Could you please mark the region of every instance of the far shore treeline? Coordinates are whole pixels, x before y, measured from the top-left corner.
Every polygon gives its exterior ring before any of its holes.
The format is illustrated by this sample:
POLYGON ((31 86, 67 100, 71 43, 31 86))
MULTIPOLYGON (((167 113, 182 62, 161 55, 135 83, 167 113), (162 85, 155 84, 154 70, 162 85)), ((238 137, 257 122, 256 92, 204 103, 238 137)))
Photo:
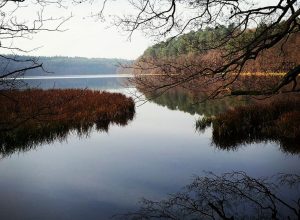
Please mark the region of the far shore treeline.
MULTIPOLYGON (((259 29, 247 29, 238 39, 232 40, 230 35, 235 27, 233 23, 232 25, 226 26, 220 25, 214 28, 208 28, 201 30, 189 32, 174 38, 170 38, 165 41, 160 42, 146 49, 143 55, 139 58, 137 63, 140 61, 145 68, 143 70, 147 69, 151 73, 157 73, 157 71, 162 71, 158 68, 147 68, 147 64, 151 63, 152 67, 154 65, 158 67, 167 61, 184 65, 185 64, 190 63, 213 67, 222 64, 223 60, 221 59, 222 55, 227 54, 235 47, 246 43, 259 33, 259 29), (228 43, 219 47, 220 39, 225 39, 228 38, 228 43)), ((255 60, 251 59, 247 62, 242 71, 242 72, 253 73, 281 73, 289 71, 291 67, 300 62, 299 50, 300 40, 300 33, 295 33, 282 41, 273 47, 268 49, 266 48, 255 60)))
POLYGON ((38 57, 30 56, 22 56, 6 55, 2 55, 0 58, 0 66, 5 67, 5 71, 7 72, 16 70, 33 65, 35 61, 35 63, 42 64, 43 68, 37 68, 26 72, 26 76, 55 75, 69 75, 102 74, 112 74, 121 73, 120 65, 127 65, 133 62, 131 60, 112 58, 95 58, 73 57, 55 56, 51 57, 43 56, 38 57))

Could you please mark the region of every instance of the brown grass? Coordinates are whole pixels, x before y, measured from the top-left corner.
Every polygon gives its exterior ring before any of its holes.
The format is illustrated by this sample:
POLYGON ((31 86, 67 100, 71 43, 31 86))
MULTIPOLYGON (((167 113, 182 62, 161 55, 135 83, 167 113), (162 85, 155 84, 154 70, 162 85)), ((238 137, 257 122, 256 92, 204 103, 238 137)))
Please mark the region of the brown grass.
POLYGON ((133 119, 135 111, 134 101, 122 94, 87 90, 66 89, 68 90, 36 90, 14 91, 1 91, 0 96, 0 145, 2 154, 19 149, 27 149, 44 142, 48 143, 56 139, 64 139, 70 131, 75 131, 80 134, 87 134, 95 124, 97 130, 103 131, 107 131, 111 123, 121 125, 126 125, 128 121, 133 119))
POLYGON ((246 106, 241 106, 230 110, 224 113, 218 115, 213 118, 204 118, 196 123, 199 130, 203 130, 212 123, 213 133, 213 141, 218 147, 226 149, 233 149, 242 144, 264 141, 268 141, 269 140, 279 142, 282 148, 286 151, 293 153, 300 152, 300 101, 299 97, 295 97, 291 98, 287 97, 283 97, 279 99, 265 100, 262 104, 262 102, 246 106))

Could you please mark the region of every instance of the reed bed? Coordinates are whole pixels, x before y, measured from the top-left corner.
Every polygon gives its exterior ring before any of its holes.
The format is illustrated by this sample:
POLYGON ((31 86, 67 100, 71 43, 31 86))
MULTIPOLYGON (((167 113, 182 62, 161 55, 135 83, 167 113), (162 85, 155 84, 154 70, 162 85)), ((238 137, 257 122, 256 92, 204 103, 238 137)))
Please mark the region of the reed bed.
POLYGON ((198 121, 197 120, 196 126, 198 130, 203 130, 212 124, 213 134, 212 138, 215 145, 224 149, 234 149, 242 144, 265 141, 274 141, 279 142, 283 150, 293 153, 300 153, 300 97, 289 97, 287 96, 276 99, 268 100, 245 106, 241 106, 227 111, 227 112, 211 117, 205 117, 198 121))
POLYGON ((41 143, 49 143, 57 139, 62 140, 66 138, 69 133, 74 131, 81 135, 88 135, 89 131, 94 127, 99 131, 108 131, 110 124, 115 124, 123 126, 133 119, 135 112, 135 105, 132 99, 122 94, 88 90, 67 89, 61 90, 42 90, 32 89, 34 90, 14 91, 0 91, 0 102, 0 153, 5 154, 12 151, 19 150, 25 150, 41 143))

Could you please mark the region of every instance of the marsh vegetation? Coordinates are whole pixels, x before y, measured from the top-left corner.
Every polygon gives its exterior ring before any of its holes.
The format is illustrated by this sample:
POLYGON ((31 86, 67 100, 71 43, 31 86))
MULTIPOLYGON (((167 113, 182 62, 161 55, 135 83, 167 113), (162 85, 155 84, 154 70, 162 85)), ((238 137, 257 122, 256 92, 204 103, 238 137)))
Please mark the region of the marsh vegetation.
POLYGON ((21 91, 1 91, 0 102, 0 132, 0 152, 2 157, 15 152, 26 151, 44 143, 50 143, 57 139, 62 141, 67 137, 70 132, 74 132, 81 136, 87 136, 93 127, 98 131, 103 132, 107 132, 111 124, 124 126, 133 119, 135 112, 135 106, 133 100, 120 93, 115 93, 87 90, 68 89, 62 90, 42 90, 32 89, 21 91))
POLYGON ((274 141, 279 143, 283 151, 298 154, 300 151, 300 129, 299 125, 300 121, 300 101, 299 96, 292 96, 278 97, 271 99, 267 99, 245 106, 236 107, 225 112, 212 116, 204 117, 196 122, 196 128, 201 131, 205 130, 208 126, 212 125, 212 142, 218 147, 222 149, 232 150, 244 144, 268 141, 274 141))

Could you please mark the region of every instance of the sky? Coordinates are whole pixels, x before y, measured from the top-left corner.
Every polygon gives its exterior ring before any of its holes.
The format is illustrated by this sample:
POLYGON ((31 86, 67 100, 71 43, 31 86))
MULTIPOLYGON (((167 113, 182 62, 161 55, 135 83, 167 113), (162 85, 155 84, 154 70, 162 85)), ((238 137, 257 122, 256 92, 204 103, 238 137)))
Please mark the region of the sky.
MULTIPOLYGON (((48 6, 44 8, 44 18, 50 17, 57 18, 63 16, 67 19, 72 13, 72 17, 59 28, 65 31, 61 32, 55 31, 53 32, 43 31, 33 35, 28 39, 14 39, 14 41, 9 43, 15 47, 19 47, 30 52, 24 53, 28 55, 41 56, 68 56, 73 57, 75 56, 93 58, 114 58, 135 59, 142 55, 144 50, 154 42, 137 31, 129 41, 128 35, 111 25, 110 21, 103 22, 98 19, 88 16, 92 13, 100 10, 102 5, 96 4, 92 5, 88 4, 84 4, 76 6, 69 5, 67 9, 48 6)), ((113 2, 107 5, 105 12, 108 19, 110 14, 121 13, 127 6, 121 3, 124 1, 113 2)), ((21 19, 28 20, 36 16, 39 9, 37 6, 34 14, 32 6, 26 8, 20 8, 17 15, 21 19)), ((3 53, 10 53, 10 51, 6 51, 3 53)), ((49 26, 54 25, 53 21, 49 26)))
MULTIPOLYGON (((75 6, 69 3, 68 8, 53 6, 48 6, 44 8, 44 18, 56 18, 61 17, 68 18, 72 13, 72 17, 61 26, 62 32, 55 31, 53 32, 44 31, 33 35, 28 39, 18 38, 8 43, 13 46, 21 48, 29 52, 23 53, 27 55, 42 56, 68 56, 73 57, 75 56, 93 58, 114 58, 135 59, 142 55, 145 49, 156 42, 152 39, 145 36, 139 32, 135 32, 130 41, 128 38, 128 34, 123 32, 112 25, 110 21, 103 22, 87 15, 100 11, 102 6, 102 0, 94 1, 93 5, 86 3, 75 6)), ((117 1, 111 0, 105 9, 106 18, 110 20, 110 14, 121 15, 125 13, 131 13, 132 7, 129 7, 126 0, 119 0, 117 1)), ((28 7, 20 7, 16 13, 18 19, 29 20, 37 17, 37 12, 42 8, 28 3, 28 7)), ((270 3, 272 0, 266 0, 259 3, 270 3)), ((11 51, 2 51, 2 53, 11 53, 11 51)), ((56 23, 51 22, 50 26, 56 23)), ((8 8, 8 11, 13 9, 8 8)), ((1 43, 5 42, 3 39, 1 43)))

